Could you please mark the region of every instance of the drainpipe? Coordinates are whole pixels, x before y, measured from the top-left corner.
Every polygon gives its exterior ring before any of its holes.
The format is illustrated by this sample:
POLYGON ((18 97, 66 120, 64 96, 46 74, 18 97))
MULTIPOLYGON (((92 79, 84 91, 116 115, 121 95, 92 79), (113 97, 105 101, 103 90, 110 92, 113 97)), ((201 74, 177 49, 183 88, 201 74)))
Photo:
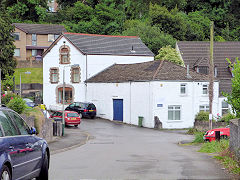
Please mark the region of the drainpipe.
MULTIPOLYGON (((87 53, 86 56, 86 73, 85 77, 86 75, 85 80, 89 79, 87 77, 88 70, 87 61, 87 53)), ((87 83, 85 83, 85 100, 86 102, 87 94, 87 83)))
POLYGON ((131 113, 132 115, 131 110, 131 104, 132 106, 131 101, 132 97, 131 96, 131 86, 132 82, 130 80, 129 84, 130 88, 130 94, 129 92, 130 98, 130 115, 129 124, 131 124, 131 113))

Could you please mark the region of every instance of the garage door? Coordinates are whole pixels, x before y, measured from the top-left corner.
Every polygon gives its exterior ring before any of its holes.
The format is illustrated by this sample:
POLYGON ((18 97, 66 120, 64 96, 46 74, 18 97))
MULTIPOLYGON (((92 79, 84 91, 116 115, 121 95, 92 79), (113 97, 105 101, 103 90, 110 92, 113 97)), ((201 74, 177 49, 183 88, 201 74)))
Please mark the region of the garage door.
POLYGON ((123 121, 123 99, 113 99, 113 120, 122 121, 123 121))

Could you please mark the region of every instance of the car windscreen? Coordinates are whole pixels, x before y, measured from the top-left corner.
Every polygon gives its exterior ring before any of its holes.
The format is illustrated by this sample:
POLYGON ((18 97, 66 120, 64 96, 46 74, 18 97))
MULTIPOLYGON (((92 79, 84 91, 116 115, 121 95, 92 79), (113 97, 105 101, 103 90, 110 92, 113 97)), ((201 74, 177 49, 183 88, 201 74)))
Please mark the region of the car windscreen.
POLYGON ((32 103, 34 102, 30 99, 24 98, 23 100, 26 102, 32 103))
POLYGON ((67 117, 78 117, 80 116, 76 113, 69 113, 68 112, 67 117))

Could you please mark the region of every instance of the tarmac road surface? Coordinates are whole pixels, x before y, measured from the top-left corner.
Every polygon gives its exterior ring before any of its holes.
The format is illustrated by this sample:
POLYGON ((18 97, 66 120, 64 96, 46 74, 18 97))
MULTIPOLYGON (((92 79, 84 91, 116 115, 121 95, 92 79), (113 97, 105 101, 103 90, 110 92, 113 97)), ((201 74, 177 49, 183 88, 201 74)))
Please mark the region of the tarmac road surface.
POLYGON ((92 179, 231 179, 230 175, 225 171, 219 163, 208 154, 197 152, 199 147, 195 146, 187 146, 179 145, 178 142, 183 141, 189 141, 193 139, 193 136, 187 135, 181 130, 155 130, 122 124, 100 119, 84 119, 78 129, 73 127, 65 129, 66 134, 71 133, 75 138, 68 136, 63 140, 62 146, 67 141, 73 144, 77 144, 79 136, 79 143, 84 145, 78 147, 66 149, 62 152, 56 152, 51 156, 50 169, 50 180, 69 180, 92 179), (85 133, 86 145, 82 137, 81 137, 85 133))

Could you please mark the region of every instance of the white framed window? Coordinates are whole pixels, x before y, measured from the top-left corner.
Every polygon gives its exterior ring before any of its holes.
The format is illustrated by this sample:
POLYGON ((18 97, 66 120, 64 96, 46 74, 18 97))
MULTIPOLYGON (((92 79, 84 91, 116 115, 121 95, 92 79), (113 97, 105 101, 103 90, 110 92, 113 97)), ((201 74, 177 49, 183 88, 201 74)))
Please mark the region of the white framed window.
POLYGON ((227 114, 229 110, 228 105, 228 104, 224 99, 222 102, 222 115, 227 114))
POLYGON ((19 57, 20 57, 20 48, 16 48, 15 50, 14 48, 14 56, 19 57))
POLYGON ((54 34, 48 34, 48 40, 49 42, 53 42, 55 39, 54 38, 54 34))
POLYGON ((37 56, 37 50, 33 49, 32 52, 32 56, 35 56, 33 57, 37 56))
POLYGON ((36 34, 32 34, 32 45, 35 46, 37 45, 37 35, 36 34))
POLYGON ((199 111, 209 112, 209 105, 200 105, 199 107, 199 111))
POLYGON ((181 106, 177 105, 169 105, 168 108, 168 120, 181 120, 181 106))
POLYGON ((187 93, 187 84, 180 84, 180 94, 182 95, 186 95, 187 93))
POLYGON ((14 32, 13 34, 14 40, 20 40, 20 33, 18 32, 14 32))
POLYGON ((207 84, 203 84, 202 89, 202 93, 203 95, 207 95, 208 93, 208 85, 207 84))

